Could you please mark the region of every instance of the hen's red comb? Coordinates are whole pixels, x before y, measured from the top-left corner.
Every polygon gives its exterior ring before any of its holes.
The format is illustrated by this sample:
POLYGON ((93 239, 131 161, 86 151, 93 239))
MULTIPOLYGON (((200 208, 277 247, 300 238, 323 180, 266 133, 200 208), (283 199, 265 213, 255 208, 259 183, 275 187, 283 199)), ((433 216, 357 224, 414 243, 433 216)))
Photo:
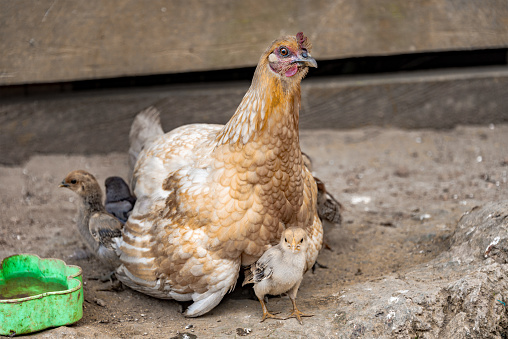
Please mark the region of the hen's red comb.
POLYGON ((308 42, 308 38, 302 33, 304 32, 298 32, 296 36, 299 47, 303 49, 310 49, 311 46, 309 40, 308 42))

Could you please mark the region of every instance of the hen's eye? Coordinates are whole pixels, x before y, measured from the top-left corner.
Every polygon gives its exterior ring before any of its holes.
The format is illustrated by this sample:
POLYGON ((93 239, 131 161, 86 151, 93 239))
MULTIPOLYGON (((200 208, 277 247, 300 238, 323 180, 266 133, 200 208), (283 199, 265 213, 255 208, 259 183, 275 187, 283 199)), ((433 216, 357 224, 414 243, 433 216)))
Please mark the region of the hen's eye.
POLYGON ((76 184, 77 182, 77 180, 76 179, 72 179, 71 182, 71 184, 76 184))
POLYGON ((289 50, 287 48, 283 47, 281 47, 279 51, 280 55, 284 57, 285 57, 289 55, 289 50))

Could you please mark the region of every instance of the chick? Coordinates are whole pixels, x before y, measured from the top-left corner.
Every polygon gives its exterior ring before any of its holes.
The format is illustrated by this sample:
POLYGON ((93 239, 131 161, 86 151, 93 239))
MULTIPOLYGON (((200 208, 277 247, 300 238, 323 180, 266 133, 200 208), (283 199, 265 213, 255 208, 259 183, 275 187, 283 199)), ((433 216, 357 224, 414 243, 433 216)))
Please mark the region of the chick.
POLYGON ((136 201, 136 198, 132 195, 128 185, 122 178, 115 176, 109 177, 105 180, 106 195, 105 208, 107 212, 113 215, 117 218, 124 224, 126 222, 133 208, 136 201))
POLYGON ((320 179, 314 177, 316 182, 318 191, 317 198, 317 202, 318 214, 322 221, 329 222, 338 225, 340 225, 342 221, 341 210, 343 207, 332 195, 327 192, 325 185, 320 179))
MULTIPOLYGON (((330 226, 339 226, 342 222, 341 210, 343 210, 343 206, 327 191, 324 183, 318 178, 314 176, 317 187, 317 209, 318 215, 323 225, 324 236, 323 243, 323 248, 333 251, 331 247, 326 240, 326 234, 330 232, 330 226)), ((302 152, 302 159, 305 166, 308 170, 312 172, 312 159, 307 154, 302 152)), ((326 265, 320 264, 317 260, 312 267, 312 272, 314 273, 317 267, 324 268, 328 268, 326 265)))
POLYGON ((282 235, 280 243, 275 246, 268 249, 255 264, 251 265, 245 272, 246 276, 242 286, 250 283, 254 283, 254 291, 261 304, 263 312, 262 323, 266 318, 283 319, 287 319, 295 316, 302 325, 301 317, 313 315, 305 314, 298 310, 295 302, 298 289, 305 273, 306 257, 305 253, 308 243, 307 234, 303 228, 292 227, 285 230, 282 235), (264 299, 266 295, 278 295, 287 292, 293 304, 293 310, 291 314, 288 318, 279 318, 268 312, 264 299))
POLYGON ((121 237, 121 232, 123 225, 117 218, 107 212, 102 202, 102 192, 100 187, 94 176, 87 172, 82 170, 76 170, 68 174, 59 187, 65 187, 76 193, 80 198, 80 204, 77 225, 78 230, 87 246, 101 261, 108 269, 113 270, 117 268, 120 264, 118 255, 116 253, 116 238, 121 237))
MULTIPOLYGON (((323 222, 335 224, 340 225, 342 221, 341 211, 343 207, 331 194, 327 192, 325 185, 320 179, 314 176, 318 191, 317 200, 317 205, 318 215, 323 222)), ((312 173, 312 159, 306 154, 302 152, 302 159, 305 166, 312 173)))

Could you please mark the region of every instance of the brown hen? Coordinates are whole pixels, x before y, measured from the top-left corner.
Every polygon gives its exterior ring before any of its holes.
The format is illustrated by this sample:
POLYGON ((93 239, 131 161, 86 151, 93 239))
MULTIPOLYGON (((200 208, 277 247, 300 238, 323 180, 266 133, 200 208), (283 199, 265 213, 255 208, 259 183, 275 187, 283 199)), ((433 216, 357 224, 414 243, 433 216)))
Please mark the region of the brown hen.
POLYGON ((305 270, 313 266, 322 245, 322 226, 316 210, 317 190, 313 177, 303 164, 299 141, 298 123, 300 104, 300 83, 310 67, 317 67, 316 61, 310 56, 310 42, 301 32, 295 36, 287 36, 274 41, 261 57, 255 72, 252 84, 230 121, 225 125, 198 124, 183 126, 149 141, 140 148, 133 174, 132 185, 138 200, 125 226, 119 248, 122 265, 117 269, 117 276, 125 285, 154 297, 194 302, 184 314, 191 317, 202 315, 215 307, 227 292, 233 289, 238 277, 240 266, 253 264, 268 248, 278 243, 287 224, 306 230, 309 242, 305 255, 305 270))

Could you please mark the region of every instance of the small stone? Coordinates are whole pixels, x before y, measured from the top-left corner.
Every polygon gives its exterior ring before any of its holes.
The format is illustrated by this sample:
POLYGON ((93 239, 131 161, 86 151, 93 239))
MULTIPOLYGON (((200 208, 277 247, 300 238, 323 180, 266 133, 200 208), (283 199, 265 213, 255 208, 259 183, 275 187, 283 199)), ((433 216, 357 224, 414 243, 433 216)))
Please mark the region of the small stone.
POLYGON ((404 167, 400 167, 395 170, 394 175, 402 178, 406 178, 409 177, 410 174, 408 169, 404 167))
POLYGON ((18 217, 12 217, 11 216, 10 221, 15 224, 19 223, 21 219, 18 217))
POLYGON ((247 336, 252 330, 249 328, 237 328, 236 331, 237 335, 242 336, 247 336))
POLYGON ((94 302, 98 305, 102 307, 105 307, 106 306, 106 302, 103 300, 102 299, 94 298, 94 302))

